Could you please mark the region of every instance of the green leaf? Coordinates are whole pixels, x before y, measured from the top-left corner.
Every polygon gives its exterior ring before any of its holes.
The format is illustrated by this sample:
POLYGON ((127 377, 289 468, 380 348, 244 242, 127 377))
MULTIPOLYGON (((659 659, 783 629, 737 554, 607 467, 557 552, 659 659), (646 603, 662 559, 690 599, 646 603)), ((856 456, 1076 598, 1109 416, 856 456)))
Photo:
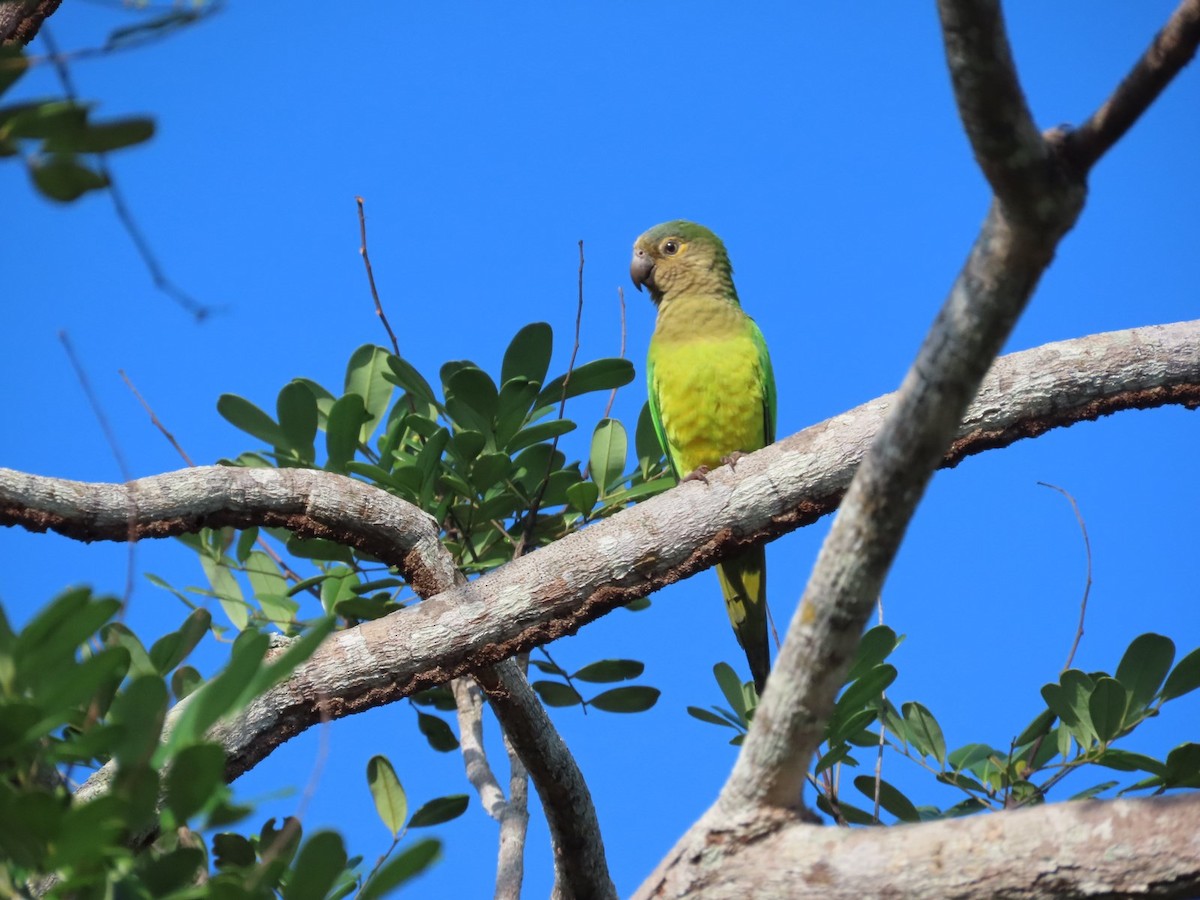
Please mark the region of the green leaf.
POLYGON ((909 702, 902 705, 903 713, 907 731, 911 741, 922 755, 933 756, 944 767, 946 760, 946 746, 942 730, 931 712, 918 702, 909 702))
POLYGON ((505 447, 526 423, 532 405, 540 387, 540 382, 527 380, 523 378, 516 378, 502 383, 498 398, 495 419, 496 447, 505 447))
POLYGON ((884 663, 876 666, 861 677, 849 685, 837 701, 835 708, 835 716, 847 715, 869 705, 873 705, 881 699, 884 691, 896 679, 897 671, 892 665, 884 663))
POLYGON ((899 641, 894 630, 884 624, 870 629, 863 634, 853 663, 846 679, 847 683, 857 680, 884 661, 896 647, 899 641))
POLYGON ((369 760, 367 768, 367 780, 378 813, 385 826, 391 831, 393 837, 397 836, 404 827, 407 816, 407 798, 391 763, 385 756, 376 755, 369 760))
POLYGON ((439 717, 420 712, 418 712, 418 728, 426 738, 431 748, 440 752, 451 752, 459 748, 459 742, 448 724, 439 717))
POLYGON ((155 132, 155 121, 146 117, 129 117, 99 123, 85 122, 78 131, 50 136, 43 149, 53 152, 80 153, 105 153, 144 142, 152 138, 155 132))
MULTIPOLYGON (((1130 697, 1122 683, 1113 678, 1103 677, 1098 680, 1089 698, 1088 705, 1090 718, 1099 740, 1106 743, 1119 735, 1124 725, 1126 710, 1130 697)), ((1157 682, 1152 692, 1157 690, 1157 682)))
POLYGON ((214 864, 218 871, 239 868, 247 868, 254 865, 256 857, 253 844, 242 835, 231 833, 220 833, 213 836, 212 845, 215 857, 214 864))
MULTIPOLYGON (((289 553, 296 557, 327 562, 341 562, 349 564, 353 561, 353 553, 347 546, 321 538, 303 539, 292 535, 287 538, 286 547, 289 553)), ((305 579, 288 589, 288 594, 292 596, 314 585, 322 583, 328 576, 322 574, 305 579)))
POLYGON ((1168 754, 1166 761, 1166 771, 1163 778, 1164 786, 1168 788, 1200 788, 1200 744, 1189 742, 1173 748, 1168 754))
POLYGON ((1200 647, 1189 653, 1177 664, 1168 677, 1161 692, 1161 696, 1164 701, 1174 699, 1184 695, 1200 687, 1200 647))
POLYGON ((571 677, 576 680, 592 683, 610 683, 634 679, 640 676, 644 672, 645 664, 637 660, 625 659, 608 659, 595 662, 585 666, 574 673, 571 677))
POLYGON ((409 828, 429 827, 450 821, 460 816, 468 808, 469 798, 467 794, 456 794, 436 798, 421 806, 413 815, 409 822, 409 828))
POLYGON ((135 679, 122 691, 116 695, 109 711, 109 722, 122 726, 121 738, 113 749, 113 755, 121 766, 133 769, 146 764, 157 747, 165 718, 168 700, 167 689, 161 677, 154 675, 147 675, 135 679))
POLYGON ((494 420, 498 406, 498 392, 495 384, 487 373, 471 364, 455 369, 445 380, 446 408, 451 418, 457 426, 489 435, 494 433, 494 420))
POLYGON ((719 687, 730 706, 738 716, 742 723, 748 723, 747 712, 748 704, 747 702, 744 683, 729 664, 722 662, 714 665, 713 672, 719 687))
POLYGON ((635 450, 644 476, 648 473, 650 466, 663 457, 663 448, 659 442, 648 401, 642 405, 635 431, 635 450))
POLYGON ((436 399, 433 389, 420 373, 405 360, 395 355, 389 355, 387 361, 392 377, 388 379, 423 403, 436 405, 436 399))
POLYGON ((173 673, 171 679, 171 690, 177 701, 181 700, 196 690, 204 681, 199 672, 191 666, 181 666, 173 673))
POLYGON ((1094 798, 1100 794, 1105 792, 1118 785, 1117 781, 1108 781, 1091 787, 1077 793, 1068 798, 1069 801, 1074 801, 1094 798))
MULTIPOLYGON (((100 633, 105 645, 121 647, 129 654, 130 663, 129 674, 135 676, 160 674, 140 640, 127 626, 120 622, 110 622, 102 628, 100 633)), ((59 666, 43 668, 43 672, 58 671, 59 666)))
POLYGON ((382 421, 393 394, 393 386, 386 377, 390 370, 389 361, 391 354, 381 347, 368 344, 360 347, 352 354, 348 364, 345 380, 345 394, 355 394, 362 398, 366 416, 358 436, 358 441, 365 444, 382 421))
POLYGON ((1169 638, 1155 633, 1147 633, 1139 636, 1131 643, 1122 658, 1115 675, 1116 680, 1129 691, 1129 707, 1131 711, 1140 711, 1148 706, 1157 693, 1171 667, 1175 654, 1175 643, 1169 638))
POLYGON ((326 445, 327 455, 326 470, 344 474, 348 462, 353 459, 359 448, 360 430, 366 426, 369 416, 362 397, 354 392, 337 399, 330 411, 326 425, 326 445))
POLYGON ((222 394, 219 398, 217 404, 218 413, 238 429, 274 447, 281 447, 289 445, 279 425, 257 406, 244 398, 233 394, 222 394))
POLYGON ((703 722, 730 728, 737 730, 739 726, 727 720, 725 717, 701 708, 693 706, 687 706, 686 710, 688 714, 703 722))
POLYGON ((1062 672, 1059 685, 1049 684, 1043 686, 1041 693, 1048 706, 1061 720, 1063 724, 1082 745, 1090 745, 1095 736, 1095 730, 1092 724, 1088 707, 1088 700, 1095 684, 1087 674, 1075 669, 1062 672))
POLYGON ((29 62, 24 56, 21 46, 9 45, 0 48, 0 95, 2 95, 18 81, 29 68, 29 62))
MULTIPOLYGON (((88 106, 69 100, 44 101, 22 104, 18 110, 7 118, 4 128, 7 137, 34 139, 66 138, 81 132, 87 122, 88 106)), ((68 153, 64 158, 71 158, 68 153)))
MULTIPOLYGON (((880 778, 879 785, 879 804, 882 808, 902 822, 912 823, 920 821, 921 817, 913 803, 899 790, 880 778)), ((854 786, 865 796, 874 802, 876 787, 876 781, 873 776, 865 775, 859 775, 853 779, 854 786)))
POLYGON ((211 800, 224 795, 226 788, 225 777, 225 752, 221 746, 210 743, 201 743, 186 748, 179 753, 167 771, 166 784, 166 803, 174 815, 177 825, 181 825, 204 808, 211 800))
POLYGON ((871 825, 875 823, 875 819, 871 814, 840 799, 837 804, 837 814, 824 793, 817 793, 816 802, 819 809, 832 817, 841 819, 852 825, 871 825))
POLYGON ((827 739, 830 743, 834 744, 852 739, 875 721, 878 715, 878 710, 871 708, 854 710, 845 716, 836 715, 830 719, 827 730, 827 739))
POLYGON ((551 326, 544 322, 535 322, 522 327, 513 338, 504 354, 501 370, 501 384, 505 384, 515 378, 524 378, 531 382, 544 383, 552 352, 553 338, 551 326))
POLYGON ((160 674, 165 675, 181 663, 191 652, 206 634, 211 626, 211 615, 206 609, 198 608, 191 612, 178 631, 168 634, 154 643, 149 652, 149 657, 156 671, 160 674))
POLYGON ((180 846, 158 857, 152 857, 148 854, 140 858, 141 878, 145 887, 153 897, 167 897, 192 886, 200 872, 205 869, 206 860, 204 851, 197 847, 180 846))
POLYGON ((560 682, 540 680, 530 683, 532 687, 544 704, 551 707, 567 707, 582 704, 582 697, 571 687, 560 682))
POLYGON ((589 467, 592 479, 599 487, 601 496, 607 495, 608 490, 618 485, 624 472, 628 450, 628 439, 624 428, 618 420, 610 418, 600 420, 594 430, 591 446, 589 467))
POLYGON ((1056 718, 1055 712, 1047 708, 1041 711, 1016 739, 1016 746, 1022 746, 1031 743, 1038 738, 1048 734, 1056 718))
POLYGON ((283 892, 284 900, 323 900, 346 867, 347 857, 343 841, 340 835, 331 831, 319 831, 308 839, 300 850, 283 892))
POLYGON ((593 481, 581 481, 569 486, 566 490, 568 502, 572 508, 576 510, 586 517, 591 514, 599 498, 600 490, 593 481))
POLYGON ((1095 763, 1119 771, 1143 771, 1160 776, 1165 775, 1166 767, 1164 763, 1152 757, 1133 752, 1110 747, 1096 757, 1095 763))
POLYGON ((441 857, 441 843, 435 839, 427 838, 407 848, 387 863, 366 883, 358 894, 356 900, 378 900, 426 870, 441 857))
POLYGON ((540 392, 534 404, 534 418, 557 407, 562 399, 570 399, 585 393, 615 389, 631 382, 635 376, 634 367, 629 360, 614 358, 605 358, 583 364, 567 374, 554 379, 540 392))
POLYGON ((310 388, 300 381, 294 380, 282 388, 277 398, 276 406, 279 419, 279 428, 282 434, 285 446, 294 451, 303 462, 312 463, 315 459, 315 438, 318 428, 318 414, 317 401, 310 388))
POLYGON ((231 624, 240 631, 247 627, 249 620, 249 609, 239 584, 227 565, 224 558, 219 562, 206 555, 201 555, 200 562, 214 594, 218 599, 231 624))
POLYGON ((646 711, 654 706, 661 693, 659 689, 640 685, 630 685, 611 689, 601 693, 589 701, 590 705, 603 711, 622 713, 634 713, 646 711))
POLYGON ((72 202, 89 191, 103 189, 109 186, 109 180, 102 174, 91 169, 76 161, 73 156, 55 155, 47 158, 37 158, 30 162, 30 171, 34 184, 41 193, 51 199, 61 202, 72 202))
POLYGON ((517 432, 507 443, 504 448, 507 453, 514 454, 532 445, 547 441, 575 430, 577 426, 573 421, 566 419, 555 419, 532 425, 517 432))

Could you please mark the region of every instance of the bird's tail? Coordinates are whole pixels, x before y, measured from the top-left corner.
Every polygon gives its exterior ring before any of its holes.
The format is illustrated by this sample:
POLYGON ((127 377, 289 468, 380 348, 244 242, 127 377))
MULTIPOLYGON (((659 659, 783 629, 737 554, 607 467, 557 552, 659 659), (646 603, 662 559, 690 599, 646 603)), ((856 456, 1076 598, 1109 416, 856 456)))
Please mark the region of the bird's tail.
POLYGON ((745 652, 756 688, 761 697, 770 669, 770 651, 768 638, 765 547, 759 546, 717 565, 716 569, 731 622, 739 643, 745 652))

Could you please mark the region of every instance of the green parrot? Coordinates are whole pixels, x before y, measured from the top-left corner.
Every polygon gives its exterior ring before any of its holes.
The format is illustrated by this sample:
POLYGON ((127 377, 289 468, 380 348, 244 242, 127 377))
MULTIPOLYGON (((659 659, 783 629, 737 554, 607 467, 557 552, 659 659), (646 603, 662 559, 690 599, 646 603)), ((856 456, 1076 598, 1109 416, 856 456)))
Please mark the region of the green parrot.
MULTIPOLYGON (((732 267, 722 240, 704 226, 678 219, 652 228, 635 240, 630 276, 637 288, 647 287, 657 308, 656 326, 650 342, 647 371, 650 410, 657 435, 676 478, 702 478, 710 469, 774 442, 777 393, 767 347, 759 327, 741 308, 732 277, 732 267)), ((765 550, 760 545, 716 566, 730 621, 746 655, 757 691, 761 696, 770 668, 766 599, 765 550)))

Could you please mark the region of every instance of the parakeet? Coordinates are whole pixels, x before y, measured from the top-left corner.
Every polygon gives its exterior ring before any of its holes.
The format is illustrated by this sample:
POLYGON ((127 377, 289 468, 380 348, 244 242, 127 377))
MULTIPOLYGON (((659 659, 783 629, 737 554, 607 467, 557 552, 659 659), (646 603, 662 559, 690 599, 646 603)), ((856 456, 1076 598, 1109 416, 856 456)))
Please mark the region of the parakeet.
MULTIPOLYGON (((777 396, 769 354, 760 328, 741 308, 732 277, 733 271, 723 242, 705 226, 678 219, 652 228, 635 240, 630 276, 639 291, 645 285, 658 311, 647 360, 649 405, 657 435, 676 478, 703 475, 711 468, 774 442, 777 396)), ((730 620, 746 656, 756 688, 761 695, 770 669, 766 603, 765 550, 760 546, 718 564, 717 571, 730 620)))

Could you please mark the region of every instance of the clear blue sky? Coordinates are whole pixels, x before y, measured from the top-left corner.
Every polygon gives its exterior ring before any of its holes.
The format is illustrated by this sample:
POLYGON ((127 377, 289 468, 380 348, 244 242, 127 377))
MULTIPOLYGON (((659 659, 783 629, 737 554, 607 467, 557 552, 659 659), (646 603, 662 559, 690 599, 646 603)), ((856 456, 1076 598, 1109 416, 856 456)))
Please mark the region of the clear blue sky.
MULTIPOLYGON (((628 292, 628 354, 641 369, 654 311, 627 283, 630 243, 646 227, 679 216, 706 223, 726 239, 744 304, 768 336, 778 380, 782 436, 895 388, 971 244, 990 198, 956 119, 932 4, 550 4, 348 4, 329 12, 236 1, 209 22, 154 47, 72 66, 78 89, 107 115, 152 113, 160 129, 153 142, 111 158, 123 191, 171 279, 221 313, 199 326, 154 288, 103 194, 63 208, 37 197, 14 161, 0 164, 6 226, 0 465, 42 474, 114 482, 121 475, 56 336, 68 331, 136 477, 182 465, 115 374, 123 367, 196 461, 209 462, 255 446, 215 413, 217 395, 234 391, 272 409, 278 388, 300 374, 338 388, 348 355, 363 342, 383 342, 359 258, 354 195, 366 197, 375 276, 404 354, 432 379, 442 361, 467 357, 493 370, 518 325, 544 319, 557 330, 556 369, 565 368, 576 304, 577 240, 587 247, 582 359, 616 354, 620 336, 616 288, 628 292)), ((1077 524, 1065 500, 1035 482, 1055 482, 1076 495, 1091 533, 1096 581, 1077 666, 1113 670, 1127 642, 1145 630, 1172 634, 1183 653, 1200 644, 1196 414, 1176 409, 1125 413, 972 459, 936 477, 884 592, 885 621, 905 635, 893 700, 919 699, 939 716, 952 746, 978 740, 1004 746, 1039 709, 1038 687, 1057 676, 1075 629, 1085 565, 1077 524)), ((549 649, 567 669, 610 655, 643 659, 662 700, 647 716, 554 714, 593 787, 617 888, 628 894, 716 794, 735 757, 719 731, 688 718, 683 707, 719 701, 709 668, 720 659, 742 664, 710 573, 658 593, 648 613, 616 613, 549 649)), ((1089 204, 1008 345, 1010 350, 1112 329, 1195 318, 1200 280, 1200 185, 1194 176, 1200 136, 1200 69, 1191 68, 1095 171, 1089 204)), ((1042 126, 1081 121, 1108 93, 1168 15, 1172 2, 1010 3, 1011 38, 1032 108, 1042 126)), ((332 725, 327 763, 305 816, 306 829, 335 824, 369 863, 387 846, 362 774, 371 754, 389 754, 414 802, 467 789, 459 756, 429 751, 405 702, 332 725)), ((7 531, 0 534, 0 600, 17 622, 70 583, 122 590, 127 549, 7 531)), ((496 831, 474 800, 466 816, 439 831, 448 857, 413 894, 483 897, 493 885, 496 831)), ((776 619, 788 621, 828 522, 770 545, 770 587, 776 619)), ((241 796, 262 797, 307 783, 319 750, 316 731, 290 743, 236 785, 241 796)), ((63 49, 91 47, 137 15, 108 4, 68 3, 50 21, 63 49)), ((137 547, 135 565, 182 585, 204 583, 195 557, 171 542, 137 547)), ((139 577, 130 618, 151 633, 177 625, 182 605, 139 577)), ((1197 735, 1194 698, 1129 746, 1158 754, 1197 735)), ((545 896, 551 880, 545 828, 534 808, 528 854, 528 897, 545 896)), ((888 759, 884 774, 923 801, 953 803, 908 761, 888 759)), ((620 393, 614 413, 632 425, 643 398, 640 381, 620 393)), ((39 69, 20 86, 19 99, 56 92, 51 71, 39 69)), ((299 794, 263 806, 273 816, 294 811, 299 794)), ((1104 780, 1079 774, 1065 793, 1104 780)), ((589 424, 600 412, 583 404, 573 414, 589 424)))

